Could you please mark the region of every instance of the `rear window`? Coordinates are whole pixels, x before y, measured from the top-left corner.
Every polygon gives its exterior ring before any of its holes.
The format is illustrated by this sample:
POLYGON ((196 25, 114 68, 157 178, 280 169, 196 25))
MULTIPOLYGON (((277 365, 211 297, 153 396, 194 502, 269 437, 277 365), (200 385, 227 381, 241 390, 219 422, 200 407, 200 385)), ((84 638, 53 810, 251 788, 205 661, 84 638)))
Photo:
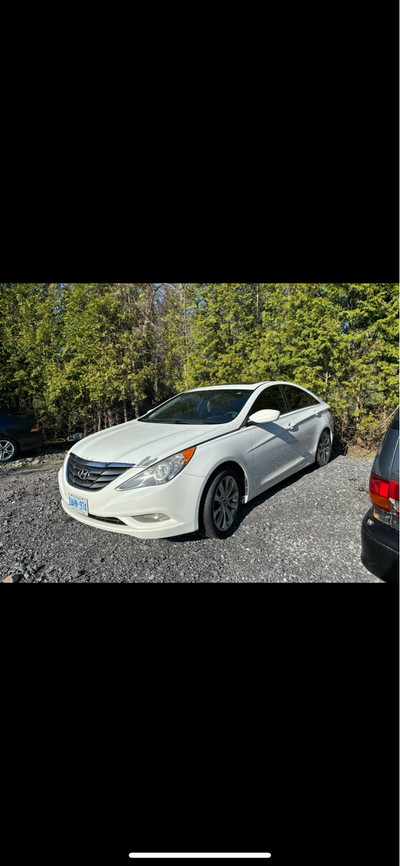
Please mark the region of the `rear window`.
POLYGON ((284 385, 282 387, 290 407, 290 411, 294 411, 313 406, 318 404, 318 401, 311 395, 301 389, 294 386, 284 385))
POLYGON ((383 439, 375 459, 372 471, 375 475, 388 480, 398 480, 399 476, 399 413, 397 412, 392 422, 383 439))

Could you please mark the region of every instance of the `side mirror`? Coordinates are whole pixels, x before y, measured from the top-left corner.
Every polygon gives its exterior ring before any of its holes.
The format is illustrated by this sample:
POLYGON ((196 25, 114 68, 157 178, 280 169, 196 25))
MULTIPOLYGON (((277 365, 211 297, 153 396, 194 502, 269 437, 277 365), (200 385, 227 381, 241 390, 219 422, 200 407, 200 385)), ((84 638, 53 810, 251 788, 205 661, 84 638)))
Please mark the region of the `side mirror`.
POLYGON ((261 410, 249 416, 249 422, 257 425, 261 425, 278 421, 280 417, 281 412, 274 410, 261 410))

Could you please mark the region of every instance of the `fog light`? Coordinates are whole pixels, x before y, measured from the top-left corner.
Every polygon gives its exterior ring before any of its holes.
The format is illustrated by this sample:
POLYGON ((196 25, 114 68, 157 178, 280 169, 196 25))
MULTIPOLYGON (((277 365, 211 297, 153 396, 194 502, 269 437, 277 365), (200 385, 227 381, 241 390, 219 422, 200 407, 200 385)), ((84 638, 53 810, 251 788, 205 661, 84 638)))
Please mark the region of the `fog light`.
POLYGON ((169 520, 169 516, 165 514, 161 513, 154 513, 152 514, 148 514, 137 516, 135 514, 134 519, 137 521, 145 523, 156 523, 164 521, 169 520))

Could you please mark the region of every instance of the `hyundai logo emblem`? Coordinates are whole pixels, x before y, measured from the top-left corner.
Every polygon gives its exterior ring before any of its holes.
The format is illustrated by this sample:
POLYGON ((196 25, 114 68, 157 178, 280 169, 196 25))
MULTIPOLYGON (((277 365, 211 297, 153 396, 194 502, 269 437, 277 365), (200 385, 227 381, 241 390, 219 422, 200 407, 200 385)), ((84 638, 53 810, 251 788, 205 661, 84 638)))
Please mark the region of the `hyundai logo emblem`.
POLYGON ((83 469, 79 471, 78 476, 82 481, 87 481, 90 477, 90 473, 87 469, 83 469))

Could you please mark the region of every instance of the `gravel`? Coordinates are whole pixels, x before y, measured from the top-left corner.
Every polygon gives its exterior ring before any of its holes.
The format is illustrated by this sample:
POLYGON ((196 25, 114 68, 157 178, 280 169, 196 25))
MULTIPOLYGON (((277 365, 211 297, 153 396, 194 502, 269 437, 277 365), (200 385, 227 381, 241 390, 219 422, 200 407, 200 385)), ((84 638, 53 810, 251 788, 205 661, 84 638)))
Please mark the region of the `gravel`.
POLYGON ((368 484, 373 459, 335 456, 327 467, 320 469, 312 467, 302 471, 245 506, 240 523, 234 535, 224 541, 202 539, 193 534, 170 539, 144 540, 86 527, 66 515, 60 505, 57 474, 65 455, 65 449, 55 447, 42 454, 16 461, 0 468, 0 580, 23 583, 71 583, 138 582, 171 583, 334 582, 382 582, 367 571, 360 561, 361 548, 360 531, 363 517, 369 506, 368 484))

